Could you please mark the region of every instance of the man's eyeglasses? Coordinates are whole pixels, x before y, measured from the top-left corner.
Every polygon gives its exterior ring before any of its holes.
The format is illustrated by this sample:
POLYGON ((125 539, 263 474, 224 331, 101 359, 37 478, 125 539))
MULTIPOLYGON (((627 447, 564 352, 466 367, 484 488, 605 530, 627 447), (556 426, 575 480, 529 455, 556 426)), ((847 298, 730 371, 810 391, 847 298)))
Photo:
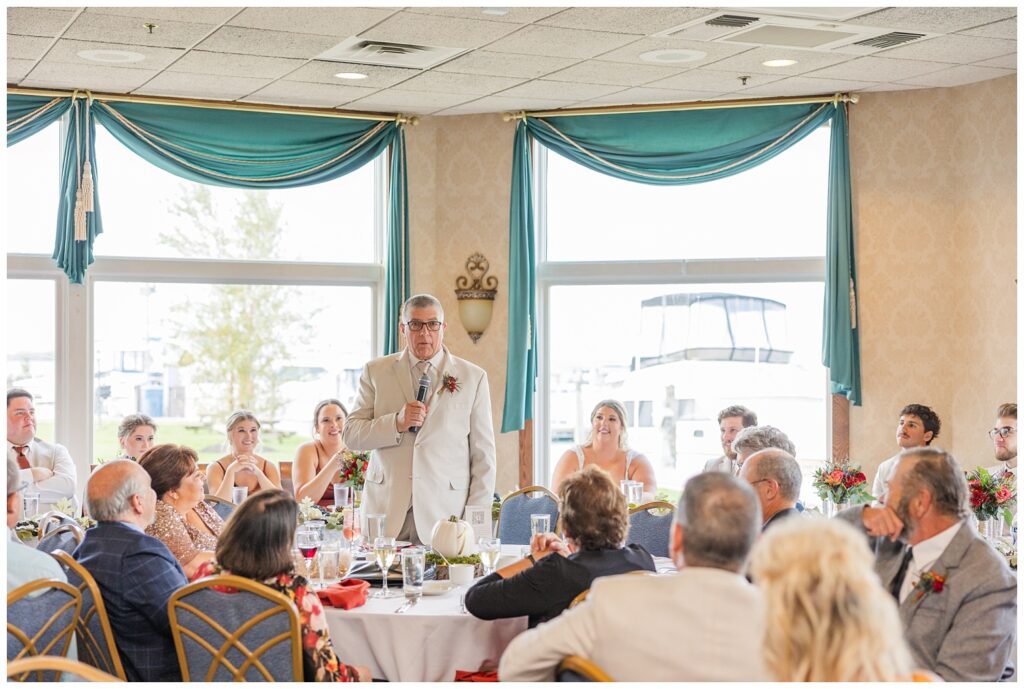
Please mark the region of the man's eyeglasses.
POLYGON ((997 435, 1005 439, 1010 435, 1015 433, 1017 431, 1013 427, 1005 426, 1004 427, 996 428, 991 429, 988 433, 989 437, 994 439, 997 435))
POLYGON ((436 332, 440 330, 442 325, 442 322, 435 320, 426 321, 412 320, 406 323, 407 326, 411 331, 418 332, 422 330, 426 325, 427 331, 436 332))

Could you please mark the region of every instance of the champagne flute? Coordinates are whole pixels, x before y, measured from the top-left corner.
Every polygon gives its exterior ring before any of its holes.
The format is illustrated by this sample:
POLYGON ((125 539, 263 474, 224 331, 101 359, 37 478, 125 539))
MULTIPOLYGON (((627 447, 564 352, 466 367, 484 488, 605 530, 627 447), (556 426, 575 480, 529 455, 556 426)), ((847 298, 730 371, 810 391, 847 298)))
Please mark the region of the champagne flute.
POLYGON ((484 569, 485 576, 493 572, 500 556, 501 548, 501 544, 500 539, 486 537, 479 539, 479 556, 484 569))
POLYGON ((312 561, 319 549, 320 543, 317 532, 313 530, 304 528, 298 530, 295 535, 296 545, 305 562, 308 577, 312 577, 312 561))
POLYGON ((377 537, 374 542, 374 555, 382 575, 382 590, 374 595, 374 597, 381 598, 387 598, 391 597, 388 589, 388 571, 394 559, 396 550, 395 545, 395 539, 391 537, 377 537))

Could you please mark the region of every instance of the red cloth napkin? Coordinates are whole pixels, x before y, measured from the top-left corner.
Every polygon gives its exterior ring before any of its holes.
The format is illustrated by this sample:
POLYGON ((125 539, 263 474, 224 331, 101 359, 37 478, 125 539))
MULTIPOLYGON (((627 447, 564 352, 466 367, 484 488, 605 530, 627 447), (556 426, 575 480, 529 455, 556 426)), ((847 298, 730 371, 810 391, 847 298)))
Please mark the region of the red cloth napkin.
POLYGON ((317 592, 321 601, 329 605, 347 610, 364 605, 367 599, 370 582, 359 579, 346 579, 317 592))
POLYGON ((496 671, 470 671, 456 670, 455 678, 455 682, 498 682, 498 676, 496 671))

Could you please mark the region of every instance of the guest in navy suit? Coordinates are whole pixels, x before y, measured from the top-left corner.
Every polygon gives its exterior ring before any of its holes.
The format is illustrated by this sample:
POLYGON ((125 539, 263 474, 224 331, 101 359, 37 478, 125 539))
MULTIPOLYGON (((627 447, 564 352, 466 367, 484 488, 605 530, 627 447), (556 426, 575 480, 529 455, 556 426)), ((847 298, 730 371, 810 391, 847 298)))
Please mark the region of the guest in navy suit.
POLYGON ((738 476, 750 483, 758 497, 762 512, 762 532, 792 516, 798 516, 802 513, 796 508, 802 482, 802 473, 798 463, 790 453, 776 448, 769 448, 750 455, 742 465, 738 476))
POLYGON ((143 531, 154 521, 156 497, 146 471, 128 459, 105 464, 92 475, 87 485, 87 502, 90 514, 99 524, 89 530, 73 556, 92 574, 100 589, 128 681, 181 681, 181 675, 171 634, 167 608, 169 597, 188 582, 181 567, 164 543, 143 531))

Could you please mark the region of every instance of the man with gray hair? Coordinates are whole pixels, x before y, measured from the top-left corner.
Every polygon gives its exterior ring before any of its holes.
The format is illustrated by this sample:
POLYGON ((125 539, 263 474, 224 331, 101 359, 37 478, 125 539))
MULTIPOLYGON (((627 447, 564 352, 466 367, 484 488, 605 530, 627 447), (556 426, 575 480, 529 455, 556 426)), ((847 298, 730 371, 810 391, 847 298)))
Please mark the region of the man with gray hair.
POLYGON ((1016 579, 1004 559, 978 533, 971 521, 968 506, 969 492, 962 467, 949 453, 934 447, 917 447, 901 452, 881 508, 862 505, 845 510, 836 516, 864 530, 876 554, 876 570, 881 580, 897 600, 904 633, 916 666, 934 672, 946 681, 992 681, 1015 678, 1016 621, 1016 579), (899 532, 880 531, 872 513, 889 508, 894 510, 900 521, 899 532))
POLYGON ((66 576, 56 559, 41 551, 24 544, 18 539, 15 530, 17 522, 21 519, 22 509, 22 492, 27 484, 21 477, 20 470, 15 460, 8 456, 7 463, 7 522, 8 532, 7 555, 7 587, 8 593, 22 585, 41 578, 54 579, 66 582, 66 576))
POLYGON ((796 456, 795 446, 785 433, 770 425, 746 427, 738 433, 733 442, 733 448, 736 454, 737 475, 743 464, 753 453, 770 448, 780 449, 792 456, 796 456))
POLYGON ((502 656, 498 672, 500 681, 553 681, 558 664, 569 654, 595 660, 615 681, 767 681, 761 650, 765 626, 763 604, 760 594, 742 575, 750 551, 760 531, 760 507, 751 486, 724 472, 705 472, 687 481, 670 535, 669 552, 678 569, 677 575, 649 576, 620 575, 596 579, 586 600, 558 617, 516 637, 502 656))
POLYGON ((156 501, 149 474, 132 460, 121 460, 104 464, 93 473, 87 485, 87 503, 90 515, 99 523, 88 531, 73 556, 97 580, 128 681, 182 681, 171 633, 167 609, 168 599, 175 591, 188 583, 181 566, 162 541, 145 533, 145 528, 154 522, 156 501))
POLYGON ((488 519, 496 477, 496 455, 489 389, 485 370, 450 353, 442 344, 446 326, 442 304, 430 294, 417 294, 405 302, 399 327, 408 342, 404 351, 367 362, 363 369, 354 406, 343 431, 344 444, 353 451, 370 451, 363 501, 364 514, 378 513, 386 515, 384 535, 417 543, 428 543, 435 524, 453 515, 462 516, 467 506, 479 507, 488 519))
POLYGON ((751 454, 742 465, 739 476, 753 487, 761 505, 763 526, 762 531, 786 518, 802 514, 796 507, 802 482, 802 472, 794 457, 786 451, 774 448, 770 448, 751 454))

